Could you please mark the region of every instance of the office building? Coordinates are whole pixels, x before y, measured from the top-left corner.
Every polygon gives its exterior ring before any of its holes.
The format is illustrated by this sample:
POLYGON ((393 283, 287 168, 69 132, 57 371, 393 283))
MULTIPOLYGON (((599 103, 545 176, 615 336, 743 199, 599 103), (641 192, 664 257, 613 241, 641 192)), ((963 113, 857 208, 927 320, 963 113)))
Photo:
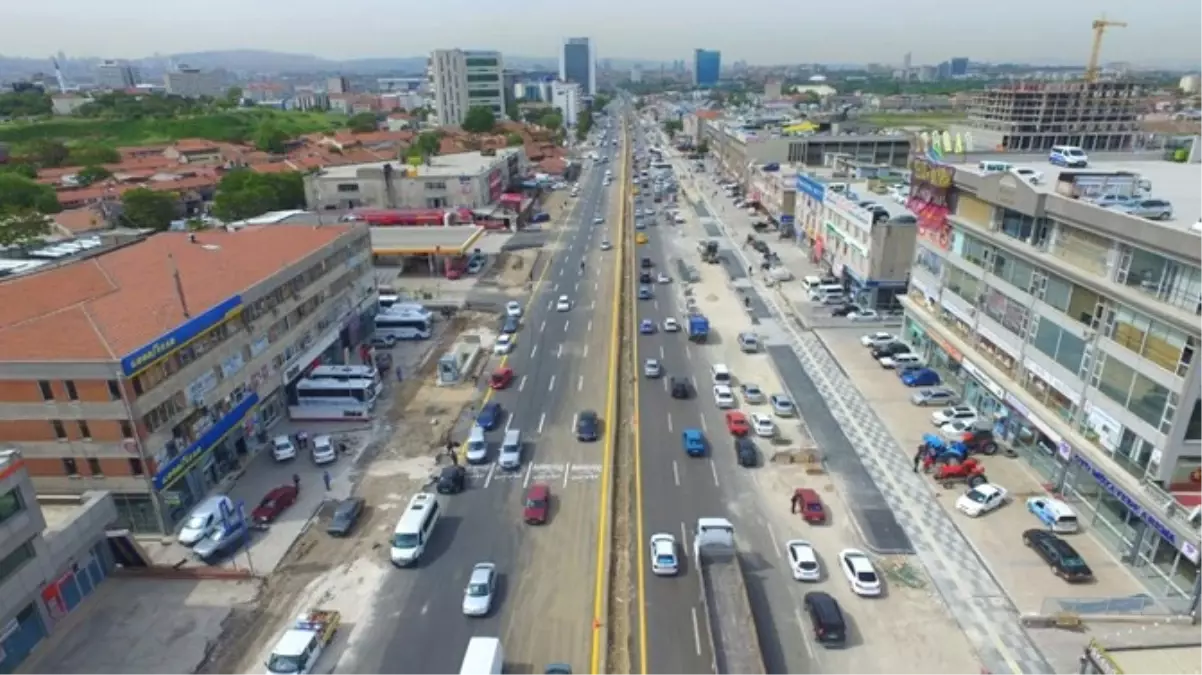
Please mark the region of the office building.
POLYGON ((1081 522, 1158 598, 1175 599, 1182 610, 1197 590, 1199 531, 1187 514, 1198 506, 1202 426, 1199 348, 1202 307, 1202 260, 1198 234, 1189 228, 1200 218, 1197 187, 1202 181, 1200 167, 1162 162, 1092 163, 1089 172, 1063 172, 1059 179, 1035 186, 1009 173, 983 174, 974 159, 948 167, 915 159, 910 209, 920 216, 918 243, 905 310, 904 337, 950 381, 964 383, 964 402, 976 407, 1049 487, 1071 503, 1081 522), (1148 179, 1178 210, 1175 221, 1154 222, 1086 202, 1073 195, 1097 194, 1102 174, 1112 187, 1148 179))
POLYGON ((456 126, 461 124, 472 107, 485 107, 492 111, 497 120, 505 120, 505 102, 503 78, 504 68, 501 53, 494 51, 480 51, 449 49, 433 51, 429 61, 428 77, 430 82, 431 102, 434 113, 435 123, 440 126, 456 126))
POLYGON ((978 92, 969 101, 967 126, 956 130, 971 133, 978 147, 999 148, 1016 152, 1046 152, 1054 145, 1076 145, 1088 151, 1120 151, 1130 149, 1139 130, 1139 117, 1148 101, 1142 86, 1129 81, 1102 81, 1094 82, 1072 81, 1057 83, 1025 83, 992 88, 978 92))
POLYGON ((552 84, 552 94, 551 103, 553 107, 559 109, 565 126, 573 129, 577 123, 582 104, 581 86, 574 83, 557 81, 552 84))
POLYGON ((347 94, 351 93, 349 79, 343 75, 327 78, 326 89, 326 94, 347 94))
POLYGON ((339 361, 368 334, 375 293, 367 226, 341 224, 318 227, 250 227, 234 232, 163 233, 96 256, 0 282, 0 446, 19 448, 38 494, 77 495, 92 490, 109 490, 116 503, 119 526, 142 532, 171 533, 190 508, 225 479, 245 466, 268 438, 271 426, 286 415, 290 386, 308 365, 321 361, 339 361))
POLYGON ((949 71, 951 77, 962 77, 967 75, 968 71, 969 59, 965 57, 956 57, 949 60, 949 71))
POLYGON ((199 69, 181 65, 176 71, 164 74, 165 87, 168 94, 194 98, 203 96, 216 97, 223 96, 225 92, 223 77, 219 72, 203 71, 199 69))
POLYGON ((565 40, 560 56, 559 71, 559 81, 576 83, 580 86, 582 94, 592 96, 596 95, 596 56, 589 38, 569 38, 565 40))
POLYGON ((712 87, 717 85, 720 75, 721 58, 720 52, 716 50, 696 49, 694 53, 693 84, 698 87, 712 87))
POLYGON ((643 82, 644 72, 642 66, 637 64, 632 66, 630 72, 630 82, 636 84, 643 82))
POLYGON ((124 90, 136 87, 139 83, 140 78, 137 69, 123 61, 106 60, 97 65, 96 76, 96 86, 101 89, 118 90, 124 90))

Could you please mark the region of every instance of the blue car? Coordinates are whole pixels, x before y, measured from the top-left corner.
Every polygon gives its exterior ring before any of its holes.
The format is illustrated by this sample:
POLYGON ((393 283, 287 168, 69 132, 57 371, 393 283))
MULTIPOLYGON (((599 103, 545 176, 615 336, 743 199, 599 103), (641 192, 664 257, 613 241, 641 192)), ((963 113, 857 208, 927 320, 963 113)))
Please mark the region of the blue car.
POLYGON ((520 318, 512 316, 507 316, 503 321, 501 329, 501 334, 513 334, 519 331, 520 324, 520 318))
POLYGON ((939 376, 935 371, 928 368, 922 368, 917 370, 905 373, 901 379, 902 383, 908 387, 921 387, 936 386, 941 384, 941 380, 939 376))
POLYGON ((704 437, 701 431, 697 429, 685 429, 682 433, 682 439, 683 447, 687 455, 691 457, 697 457, 704 456, 705 452, 705 442, 704 437))
POLYGON ((640 324, 640 333, 645 335, 654 334, 656 330, 655 323, 650 319, 643 319, 640 324))
POLYGON ((645 300, 653 298, 653 293, 650 287, 646 286, 640 286, 638 292, 638 298, 641 300, 645 300))
POLYGON ((492 430, 498 425, 502 416, 502 408, 500 403, 494 401, 486 404, 482 407, 476 418, 476 423, 485 430, 492 430))

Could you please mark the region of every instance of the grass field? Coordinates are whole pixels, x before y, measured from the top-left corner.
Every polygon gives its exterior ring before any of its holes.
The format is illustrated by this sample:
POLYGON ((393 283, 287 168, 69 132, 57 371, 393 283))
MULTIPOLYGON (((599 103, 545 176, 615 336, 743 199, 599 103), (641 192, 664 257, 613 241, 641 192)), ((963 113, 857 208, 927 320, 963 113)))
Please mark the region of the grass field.
POLYGON ((41 122, 0 124, 0 142, 11 144, 16 154, 20 153, 23 144, 42 139, 51 139, 68 143, 93 143, 115 147, 159 144, 186 138, 201 138, 217 141, 239 142, 250 138, 263 123, 270 122, 291 136, 322 131, 332 131, 345 125, 346 116, 319 112, 291 112, 257 109, 236 111, 170 119, 109 120, 59 118, 41 122))
POLYGON ((882 113, 862 115, 857 119, 867 123, 888 127, 904 127, 943 128, 948 124, 963 121, 966 117, 965 113, 948 111, 906 114, 900 113, 882 113))

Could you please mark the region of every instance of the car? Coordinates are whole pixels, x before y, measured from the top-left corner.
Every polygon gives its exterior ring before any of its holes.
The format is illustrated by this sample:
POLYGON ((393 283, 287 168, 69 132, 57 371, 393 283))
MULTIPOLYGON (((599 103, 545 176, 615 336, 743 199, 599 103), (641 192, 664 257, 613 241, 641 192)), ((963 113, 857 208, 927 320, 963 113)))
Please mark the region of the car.
POLYGON ((658 533, 650 536, 650 552, 652 573, 658 576, 675 576, 679 570, 676 542, 672 534, 658 533))
POLYGON ((1068 543, 1054 534, 1042 529, 1032 529, 1023 532, 1022 537, 1024 545, 1032 549, 1050 566, 1054 573, 1069 582, 1087 582, 1093 579, 1092 571, 1077 551, 1068 543))
POLYGON ((482 406, 476 417, 476 424, 486 431, 494 429, 500 422, 503 415, 503 409, 500 403, 496 401, 490 401, 482 406))
POLYGON ((652 299, 653 293, 652 289, 648 286, 639 286, 638 293, 638 298, 641 300, 647 300, 652 299))
POLYGON ((286 484, 272 489, 261 500, 251 513, 251 518, 255 523, 266 524, 273 522, 288 508, 295 503, 298 492, 296 484, 286 484))
POLYGON ((512 352, 513 348, 516 343, 516 336, 511 334, 502 334, 497 337, 494 343, 493 352, 496 355, 507 355, 512 352))
POLYGON ((655 322, 651 319, 642 319, 640 323, 639 330, 640 334, 647 335, 654 334, 656 331, 656 327, 655 322))
POLYGON ((827 516, 825 507, 817 491, 811 488, 799 488, 794 491, 793 498, 793 506, 799 513, 804 521, 811 524, 821 524, 826 522, 827 516))
POLYGON ((680 328, 678 321, 674 318, 669 317, 663 320, 663 331, 671 333, 679 332, 680 328))
POLYGON ((550 486, 545 483, 537 482, 532 484, 527 488, 523 502, 523 521, 529 525, 541 525, 546 523, 548 517, 551 495, 550 486))
POLYGON ((1062 533, 1074 533, 1079 531, 1079 521, 1075 512, 1071 506, 1062 500, 1044 496, 1029 497, 1026 502, 1027 510, 1034 515, 1047 527, 1053 532, 1062 533))
POLYGON ((961 442, 977 428, 977 422, 966 420, 956 420, 943 424, 938 429, 939 435, 949 443, 961 442))
POLYGON ((600 244, 600 249, 603 251, 608 251, 612 249, 612 245, 610 241, 606 240, 602 240, 600 244))
POLYGON ((645 360, 643 368, 644 375, 649 378, 659 378, 662 374, 662 367, 658 359, 653 358, 649 358, 645 360))
POLYGON ((756 383, 743 383, 740 388, 744 403, 751 405, 759 405, 765 403, 767 398, 761 388, 756 383))
POLYGON ((500 390, 504 389, 510 385, 514 377, 514 371, 508 367, 502 367, 493 372, 490 376, 489 381, 489 387, 494 390, 500 390))
POLYGON ((667 284, 671 282, 671 277, 667 274, 663 272, 658 274, 656 279, 657 283, 662 284, 667 284))
POLYGON ((273 438, 272 445, 272 456, 275 461, 280 462, 295 459, 297 455, 297 451, 296 447, 287 435, 280 435, 273 438))
POLYGON ((556 303, 556 311, 563 312, 571 310, 571 303, 567 295, 560 295, 556 303))
POLYGON ((854 322, 869 322, 881 320, 881 316, 875 309, 859 309, 846 315, 848 319, 854 322))
POLYGON ((693 428, 689 428, 682 431, 682 445, 687 456, 694 457, 704 456, 706 451, 706 444, 704 436, 701 430, 693 428))
POLYGON ((978 413, 974 407, 967 405, 954 405, 939 410, 933 413, 930 418, 932 425, 937 426, 941 426, 949 422, 959 420, 975 421, 978 417, 978 413))
POLYGON ((896 341, 876 346, 872 348, 871 355, 874 360, 878 360, 882 358, 904 353, 910 353, 911 349, 909 345, 900 341, 896 341))
POLYGON ((648 238, 646 234, 641 232, 637 234, 635 238, 636 244, 644 244, 648 243, 648 238))
POLYGON ((576 438, 581 441, 590 442, 598 440, 599 436, 599 418, 597 413, 592 410, 584 410, 578 414, 575 429, 576 438))
POLYGON ((512 334, 517 333, 520 328, 520 317, 507 315, 503 320, 500 331, 503 334, 512 334))
POLYGON ((486 616, 490 612, 495 593, 497 572, 495 563, 483 562, 475 565, 472 569, 464 594, 462 606, 462 611, 465 616, 474 617, 486 616))
POLYGON ((960 399, 955 390, 947 387, 932 387, 921 389, 913 393, 910 398, 912 404, 922 407, 953 404, 960 399))
POLYGON ((715 385, 713 388, 713 395, 716 406, 720 409, 726 409, 735 407, 736 405, 734 394, 730 387, 725 385, 715 385))
POLYGON ((904 352, 887 356, 883 356, 877 360, 882 369, 892 369, 901 367, 922 365, 924 362, 920 356, 909 352, 904 352))
POLYGON ((941 380, 939 374, 932 369, 924 367, 918 367, 914 368, 908 368, 902 373, 900 379, 904 386, 911 387, 927 387, 941 384, 941 380))
POLYGON ((751 425, 756 435, 765 438, 772 438, 776 436, 777 430, 772 418, 765 414, 759 413, 752 413, 750 416, 751 425))
POLYGON ((337 453, 330 435, 321 435, 314 437, 311 453, 313 462, 319 466, 334 463, 337 459, 337 453))
POLYGON ((887 332, 875 332, 860 336, 860 344, 865 347, 876 347, 895 342, 898 340, 896 336, 887 332))
MULTIPOLYGON (((842 296, 832 296, 838 299, 839 304, 830 310, 830 315, 833 317, 845 317, 857 312, 861 309, 855 304, 843 303, 843 300, 842 296)), ((824 299, 823 304, 835 304, 833 303, 827 303, 824 299)))
POLYGON ((647 227, 646 226, 644 222, 639 220, 636 220, 634 224, 635 229, 638 230, 643 230, 647 227))
POLYGON ((955 505, 957 510, 972 518, 982 515, 998 508, 1008 500, 1008 493, 1005 488, 991 483, 983 483, 971 488, 966 492, 957 498, 955 505))
POLYGON ((652 274, 646 271, 640 272, 639 281, 642 284, 648 284, 652 283, 653 279, 652 274))
POLYGON ((863 552, 857 549, 845 549, 839 552, 840 566, 854 593, 861 596, 868 597, 879 596, 882 591, 881 581, 869 557, 863 552))
POLYGON ((595 216, 593 220, 594 225, 595 224, 603 224, 605 219, 601 216, 595 216))
POLYGON ((326 531, 328 535, 337 537, 348 536, 354 529, 365 507, 365 500, 360 497, 352 497, 338 502, 335 507, 326 531))
POLYGON ((769 401, 774 414, 779 417, 792 417, 796 415, 796 409, 794 404, 788 396, 778 393, 770 396, 769 401))
POLYGON ((1131 196, 1114 193, 1100 195, 1090 198, 1086 198, 1086 200, 1102 208, 1110 208, 1118 206, 1124 206, 1135 200, 1131 196))
POLYGON ((725 423, 728 430, 732 435, 739 436, 746 436, 750 431, 750 426, 746 417, 741 411, 727 411, 725 414, 725 423))
POLYGON ((250 533, 247 523, 243 520, 239 519, 230 524, 219 527, 192 547, 193 552, 198 558, 207 563, 214 563, 222 557, 237 550, 249 539, 250 533))
POLYGON ((787 555, 789 561, 793 579, 797 581, 821 581, 821 567, 814 548, 808 541, 797 539, 788 541, 785 546, 787 555))
POLYGON ((1036 185, 1042 184, 1044 181, 1044 176, 1042 172, 1034 169, 1022 167, 1016 167, 1012 169, 1012 173, 1029 182, 1036 185))
POLYGON ((670 381, 670 392, 673 399, 689 399, 691 396, 691 386, 689 381, 682 377, 673 377, 670 381))
POLYGON ((756 353, 759 349, 759 344, 758 337, 755 333, 747 332, 739 332, 736 337, 736 341, 741 351, 745 353, 756 353))
POLYGON ((485 259, 481 257, 474 257, 469 262, 465 271, 469 274, 476 274, 481 271, 485 264, 485 259))
POLYGON ((649 269, 653 267, 654 263, 652 259, 648 257, 643 257, 640 264, 642 269, 649 269))
POLYGON ((736 455, 736 460, 739 466, 746 468, 755 468, 758 464, 758 448, 753 440, 745 436, 736 436, 734 440, 734 444, 736 455))
POLYGON ((436 480, 436 489, 439 494, 449 495, 450 494, 456 494, 463 491, 466 485, 466 469, 458 463, 442 467, 436 480))
POLYGON ((506 305, 506 314, 511 317, 519 318, 522 316, 523 312, 521 305, 518 301, 509 301, 506 305))
POLYGON ((1171 220, 1173 216, 1173 207, 1169 201, 1162 199, 1153 199, 1149 198, 1133 200, 1121 205, 1116 205, 1113 209, 1126 214, 1152 220, 1171 220))

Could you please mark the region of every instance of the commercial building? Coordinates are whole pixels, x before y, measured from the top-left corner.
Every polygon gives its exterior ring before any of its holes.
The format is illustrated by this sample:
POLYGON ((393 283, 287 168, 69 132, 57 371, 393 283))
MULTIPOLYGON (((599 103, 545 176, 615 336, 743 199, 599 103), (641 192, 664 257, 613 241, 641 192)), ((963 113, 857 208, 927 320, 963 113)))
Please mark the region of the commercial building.
POLYGON ((1139 131, 1139 116, 1144 110, 1148 98, 1142 86, 1132 81, 1023 83, 987 89, 976 93, 969 102, 967 124, 952 131, 971 132, 975 145, 982 149, 998 149, 1016 152, 1046 152, 1054 145, 1075 145, 1089 151, 1117 151, 1130 149, 1139 131))
POLYGON ((199 69, 181 65, 176 71, 165 73, 164 78, 166 93, 186 97, 200 97, 205 96, 216 97, 223 96, 226 92, 224 80, 221 73, 203 71, 199 69))
POLYGON ((142 532, 172 532, 191 506, 243 466, 266 440, 269 428, 287 413, 289 385, 314 361, 338 361, 366 335, 375 302, 369 229, 360 223, 312 227, 249 227, 237 231, 211 230, 195 233, 162 233, 93 257, 0 282, 0 444, 20 449, 37 493, 48 496, 77 495, 92 490, 108 490, 116 502, 119 526, 142 532))
POLYGON ((969 59, 966 57, 956 57, 949 60, 949 69, 951 77, 962 77, 967 75, 968 71, 969 59))
POLYGON ((582 89, 577 83, 555 81, 551 86, 551 103, 553 107, 559 109, 562 115, 564 125, 569 128, 574 128, 577 123, 582 104, 582 89))
POLYGON ((712 87, 717 85, 720 77, 721 56, 718 50, 696 49, 694 53, 694 65, 693 69, 694 79, 693 84, 698 87, 712 87))
POLYGON ((578 84, 585 95, 592 96, 596 95, 596 56, 589 38, 578 37, 566 39, 561 51, 559 63, 559 80, 578 84))
POLYGON ((13 673, 44 638, 105 580, 115 567, 106 539, 106 531, 118 518, 113 498, 105 492, 88 492, 62 518, 50 523, 38 504, 25 459, 15 450, 0 451, 0 626, 0 672, 13 673))
POLYGON ((942 165, 916 158, 909 207, 920 217, 918 242, 905 309, 905 337, 936 367, 964 382, 964 400, 995 421, 997 430, 1044 479, 1048 488, 1073 502, 1080 518, 1157 597, 1184 602, 1197 591, 1199 532, 1189 513, 1199 502, 1202 426, 1198 349, 1202 308, 1202 242, 1190 226, 1200 218, 1197 194, 1202 168, 1165 162, 1092 163, 1088 172, 1061 172, 1044 185, 1033 185, 1009 173, 982 174, 971 157, 966 164, 942 165), (1152 222, 1070 197, 1106 171, 1115 183, 1143 179, 1179 209, 1175 222, 1152 222))
POLYGON ((504 72, 503 58, 499 52, 450 49, 433 51, 429 60, 428 76, 430 83, 431 101, 436 124, 440 126, 459 126, 464 120, 469 110, 475 107, 487 107, 499 121, 505 119, 504 72))
POLYGON ((749 200, 758 204, 763 213, 774 223, 791 232, 795 219, 798 169, 791 165, 774 166, 767 167, 755 167, 751 169, 746 195, 749 200))
POLYGON ((105 60, 98 65, 96 71, 96 86, 101 89, 124 90, 136 87, 139 83, 140 79, 137 69, 123 61, 105 60))
POLYGON ((351 93, 349 79, 344 76, 336 76, 327 78, 326 89, 326 94, 347 94, 351 93))

